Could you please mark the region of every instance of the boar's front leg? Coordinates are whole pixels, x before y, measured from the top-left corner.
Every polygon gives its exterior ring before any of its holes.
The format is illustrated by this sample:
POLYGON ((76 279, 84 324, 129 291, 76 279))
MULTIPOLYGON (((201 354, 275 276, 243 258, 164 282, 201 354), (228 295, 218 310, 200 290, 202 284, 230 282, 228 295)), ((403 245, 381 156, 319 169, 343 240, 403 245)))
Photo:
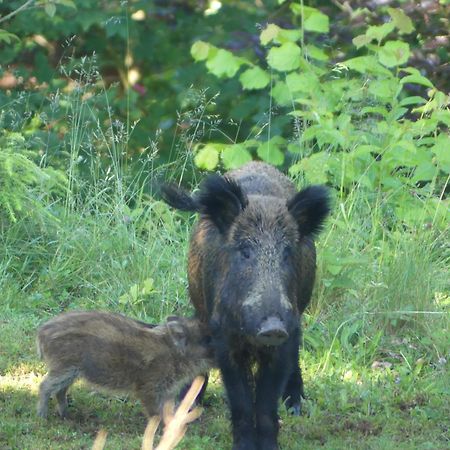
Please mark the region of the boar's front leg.
POLYGON ((251 369, 247 358, 243 355, 231 358, 229 348, 222 348, 216 352, 217 361, 221 372, 229 403, 231 414, 233 433, 233 450, 260 450, 256 445, 254 425, 253 399, 251 383, 251 369))
POLYGON ((289 358, 292 363, 292 372, 290 373, 288 381, 283 394, 282 399, 286 406, 286 407, 292 414, 297 416, 301 414, 301 399, 304 398, 304 394, 303 381, 301 371, 299 364, 299 353, 300 329, 292 337, 292 343, 289 348, 289 358))
POLYGON ((257 450, 278 450, 277 438, 279 426, 278 423, 278 402, 283 392, 290 374, 293 370, 292 361, 289 357, 291 347, 295 344, 295 340, 291 338, 284 344, 278 347, 268 349, 266 353, 262 352, 260 356, 258 373, 256 383, 256 432, 258 441, 257 450))

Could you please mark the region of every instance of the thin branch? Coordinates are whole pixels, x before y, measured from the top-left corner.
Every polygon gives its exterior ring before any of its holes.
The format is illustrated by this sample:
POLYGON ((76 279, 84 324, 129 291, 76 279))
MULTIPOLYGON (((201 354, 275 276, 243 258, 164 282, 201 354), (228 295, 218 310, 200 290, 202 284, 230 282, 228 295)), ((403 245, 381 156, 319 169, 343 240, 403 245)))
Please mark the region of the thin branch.
POLYGON ((24 4, 15 10, 5 16, 0 18, 0 23, 4 22, 13 17, 20 12, 28 8, 35 0, 27 0, 24 4))

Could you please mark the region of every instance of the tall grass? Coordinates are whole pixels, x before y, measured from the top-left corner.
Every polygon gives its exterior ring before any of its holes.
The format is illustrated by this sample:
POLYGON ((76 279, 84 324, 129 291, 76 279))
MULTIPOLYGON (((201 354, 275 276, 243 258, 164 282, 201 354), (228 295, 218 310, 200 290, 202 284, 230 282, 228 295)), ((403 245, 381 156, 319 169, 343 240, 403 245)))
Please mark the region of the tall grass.
MULTIPOLYGON (((204 92, 196 94, 197 107, 179 116, 180 122, 193 124, 174 138, 172 149, 176 162, 169 165, 157 164, 157 144, 150 142, 146 158, 130 164, 128 141, 134 128, 117 121, 108 102, 108 93, 95 67, 95 61, 88 60, 66 71, 67 76, 73 76, 72 89, 57 99, 55 108, 66 107, 67 129, 61 148, 67 156, 45 154, 44 163, 60 167, 68 180, 64 195, 59 197, 42 197, 43 214, 22 214, 16 223, 8 223, 0 237, 0 283, 5 293, 1 300, 4 307, 23 310, 31 308, 45 314, 52 314, 68 308, 110 308, 157 322, 169 313, 189 311, 186 276, 186 252, 192 219, 171 210, 153 196, 153 189, 165 176, 182 182, 187 173, 194 173, 192 153, 195 142, 210 128, 218 126, 217 118, 206 113, 214 98, 208 100, 204 92), (99 111, 102 107, 106 113, 100 121, 99 111)), ((344 189, 336 189, 332 216, 318 242, 318 264, 316 288, 307 316, 310 344, 317 339, 326 350, 336 336, 346 334, 349 353, 357 342, 378 342, 376 336, 410 333, 417 335, 448 327, 448 316, 443 306, 448 298, 448 273, 449 253, 444 253, 449 231, 425 222, 415 230, 394 222, 380 193, 369 194, 358 185, 344 197, 344 189), (319 336, 325 322, 328 328, 326 341, 319 336)))

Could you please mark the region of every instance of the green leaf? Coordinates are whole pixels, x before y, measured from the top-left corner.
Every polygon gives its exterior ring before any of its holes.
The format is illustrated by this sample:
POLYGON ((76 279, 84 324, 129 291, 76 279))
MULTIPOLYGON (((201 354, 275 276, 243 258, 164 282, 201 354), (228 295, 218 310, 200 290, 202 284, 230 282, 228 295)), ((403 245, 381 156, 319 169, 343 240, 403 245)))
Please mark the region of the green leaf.
POLYGON ((268 24, 266 28, 260 33, 260 41, 262 45, 267 45, 267 44, 275 39, 280 31, 280 27, 274 24, 268 24))
POLYGON ((381 64, 389 68, 401 65, 407 62, 410 56, 409 44, 401 41, 387 41, 383 47, 382 46, 378 53, 378 58, 381 64))
POLYGON ((450 173, 450 136, 444 134, 440 134, 437 138, 435 143, 431 150, 434 154, 438 165, 445 173, 450 173))
POLYGON ((398 79, 382 79, 380 80, 376 80, 372 81, 369 85, 368 91, 374 96, 384 100, 388 101, 388 103, 392 103, 391 101, 394 97, 398 89, 398 79))
POLYGON ((358 49, 370 43, 372 40, 370 37, 365 34, 361 35, 359 35, 352 39, 352 42, 356 47, 358 49))
POLYGON ((208 58, 210 50, 212 46, 209 44, 205 42, 201 41, 196 41, 191 47, 191 54, 195 61, 200 61, 205 60, 208 58))
POLYGON ((280 146, 284 144, 285 140, 280 136, 275 136, 268 141, 261 143, 257 149, 257 155, 264 161, 276 166, 282 165, 284 161, 284 153, 280 150, 280 146))
POLYGON ((304 173, 307 183, 318 183, 322 184, 327 182, 328 180, 327 172, 328 168, 328 162, 330 155, 325 152, 319 152, 314 154, 309 157, 304 157, 299 163, 295 164, 290 167, 289 172, 292 175, 296 175, 299 173, 304 173))
POLYGON ((310 57, 319 61, 328 61, 329 58, 327 54, 321 49, 313 45, 307 45, 306 47, 306 51, 307 53, 310 57))
POLYGON ((280 30, 277 37, 275 41, 281 44, 287 42, 294 42, 298 41, 301 37, 301 31, 297 29, 280 29, 280 30))
POLYGON ((382 25, 376 26, 369 26, 365 34, 371 41, 375 39, 379 43, 391 32, 392 32, 394 28, 394 24, 391 22, 382 25))
POLYGON ((394 24, 399 30, 401 34, 408 34, 415 30, 412 21, 401 9, 397 8, 388 8, 387 10, 389 14, 392 18, 394 24))
POLYGON ((208 170, 212 170, 216 168, 218 164, 219 160, 219 150, 217 149, 222 146, 215 144, 207 144, 197 153, 194 159, 195 164, 201 169, 208 170))
POLYGON ((409 83, 417 84, 432 88, 433 88, 433 85, 431 81, 427 78, 419 74, 414 74, 403 77, 400 81, 402 84, 409 83))
POLYGON ((310 93, 316 89, 320 88, 318 79, 313 73, 309 72, 301 73, 294 72, 286 75, 286 83, 287 87, 291 93, 296 93, 300 92, 305 93, 310 93))
POLYGON ((55 15, 56 11, 56 5, 53 3, 47 3, 44 5, 44 9, 47 15, 52 18, 55 15))
POLYGON ((275 85, 272 90, 271 95, 278 105, 282 106, 286 106, 292 104, 292 95, 289 89, 285 83, 281 81, 278 81, 275 85))
POLYGON ((242 63, 242 61, 227 50, 219 49, 215 55, 209 58, 206 64, 209 71, 218 77, 226 77, 230 78, 234 76, 242 63))
POLYGON ((283 44, 279 47, 274 47, 270 50, 268 54, 267 59, 269 66, 276 70, 281 71, 291 71, 296 69, 300 67, 300 62, 301 50, 296 44, 289 42, 283 44))
POLYGON ((249 69, 244 72, 240 75, 239 79, 244 89, 248 90, 257 89, 261 89, 267 86, 270 81, 270 77, 268 73, 256 65, 255 67, 249 69))
POLYGON ((304 20, 304 27, 306 31, 316 32, 323 33, 329 33, 329 20, 328 16, 317 10, 312 13, 309 17, 304 20))
POLYGON ((316 8, 310 7, 295 3, 291 3, 290 8, 294 14, 299 16, 303 16, 303 21, 304 29, 307 31, 326 33, 329 31, 329 19, 327 15, 326 15, 316 8))
POLYGON ((222 163, 226 169, 233 169, 238 168, 253 159, 250 153, 243 144, 233 144, 235 145, 226 146, 223 150, 221 154, 222 163))
POLYGON ((354 70, 360 73, 370 73, 391 76, 391 72, 379 64, 374 56, 363 56, 357 57, 342 62, 342 64, 352 70, 354 70))
POLYGON ((0 42, 2 41, 8 44, 9 44, 14 40, 20 41, 19 37, 14 34, 7 32, 6 30, 0 29, 0 42))
POLYGON ((411 97, 407 97, 401 100, 400 105, 401 106, 407 106, 415 104, 422 104, 426 103, 426 101, 423 97, 417 96, 409 96, 411 97))
POLYGON ((428 181, 432 180, 435 176, 437 172, 437 169, 435 165, 430 162, 425 162, 420 164, 415 168, 413 178, 412 176, 412 181, 416 183, 416 182, 423 181, 428 181))

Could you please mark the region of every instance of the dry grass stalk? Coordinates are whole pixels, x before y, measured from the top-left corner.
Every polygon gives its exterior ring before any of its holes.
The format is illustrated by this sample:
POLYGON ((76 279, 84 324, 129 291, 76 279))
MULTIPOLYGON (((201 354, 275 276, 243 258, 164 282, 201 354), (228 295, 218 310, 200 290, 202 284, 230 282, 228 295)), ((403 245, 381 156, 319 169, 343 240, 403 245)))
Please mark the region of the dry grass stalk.
POLYGON ((99 431, 96 437, 92 447, 92 450, 103 450, 105 446, 107 435, 107 431, 102 429, 102 430, 99 431))
MULTIPOLYGON (((158 445, 154 450, 173 450, 183 437, 186 431, 187 424, 198 418, 202 412, 201 408, 195 408, 190 410, 204 383, 204 377, 196 377, 191 386, 175 413, 174 412, 174 402, 169 402, 164 406, 163 415, 163 420, 165 425, 163 435, 158 445)), ((159 418, 152 418, 147 426, 142 446, 142 450, 153 450, 153 446, 154 436, 159 422, 159 418)))
MULTIPOLYGON (((202 409, 197 407, 192 410, 190 410, 202 387, 205 381, 204 377, 198 375, 194 380, 189 390, 175 412, 174 402, 167 402, 164 406, 163 413, 164 431, 158 446, 154 448, 154 440, 156 431, 160 423, 160 418, 157 416, 152 417, 148 423, 143 437, 142 450, 173 450, 185 435, 187 424, 197 419, 201 415, 202 409)), ((107 433, 105 430, 100 430, 95 439, 92 450, 103 450, 105 446, 107 433)))

